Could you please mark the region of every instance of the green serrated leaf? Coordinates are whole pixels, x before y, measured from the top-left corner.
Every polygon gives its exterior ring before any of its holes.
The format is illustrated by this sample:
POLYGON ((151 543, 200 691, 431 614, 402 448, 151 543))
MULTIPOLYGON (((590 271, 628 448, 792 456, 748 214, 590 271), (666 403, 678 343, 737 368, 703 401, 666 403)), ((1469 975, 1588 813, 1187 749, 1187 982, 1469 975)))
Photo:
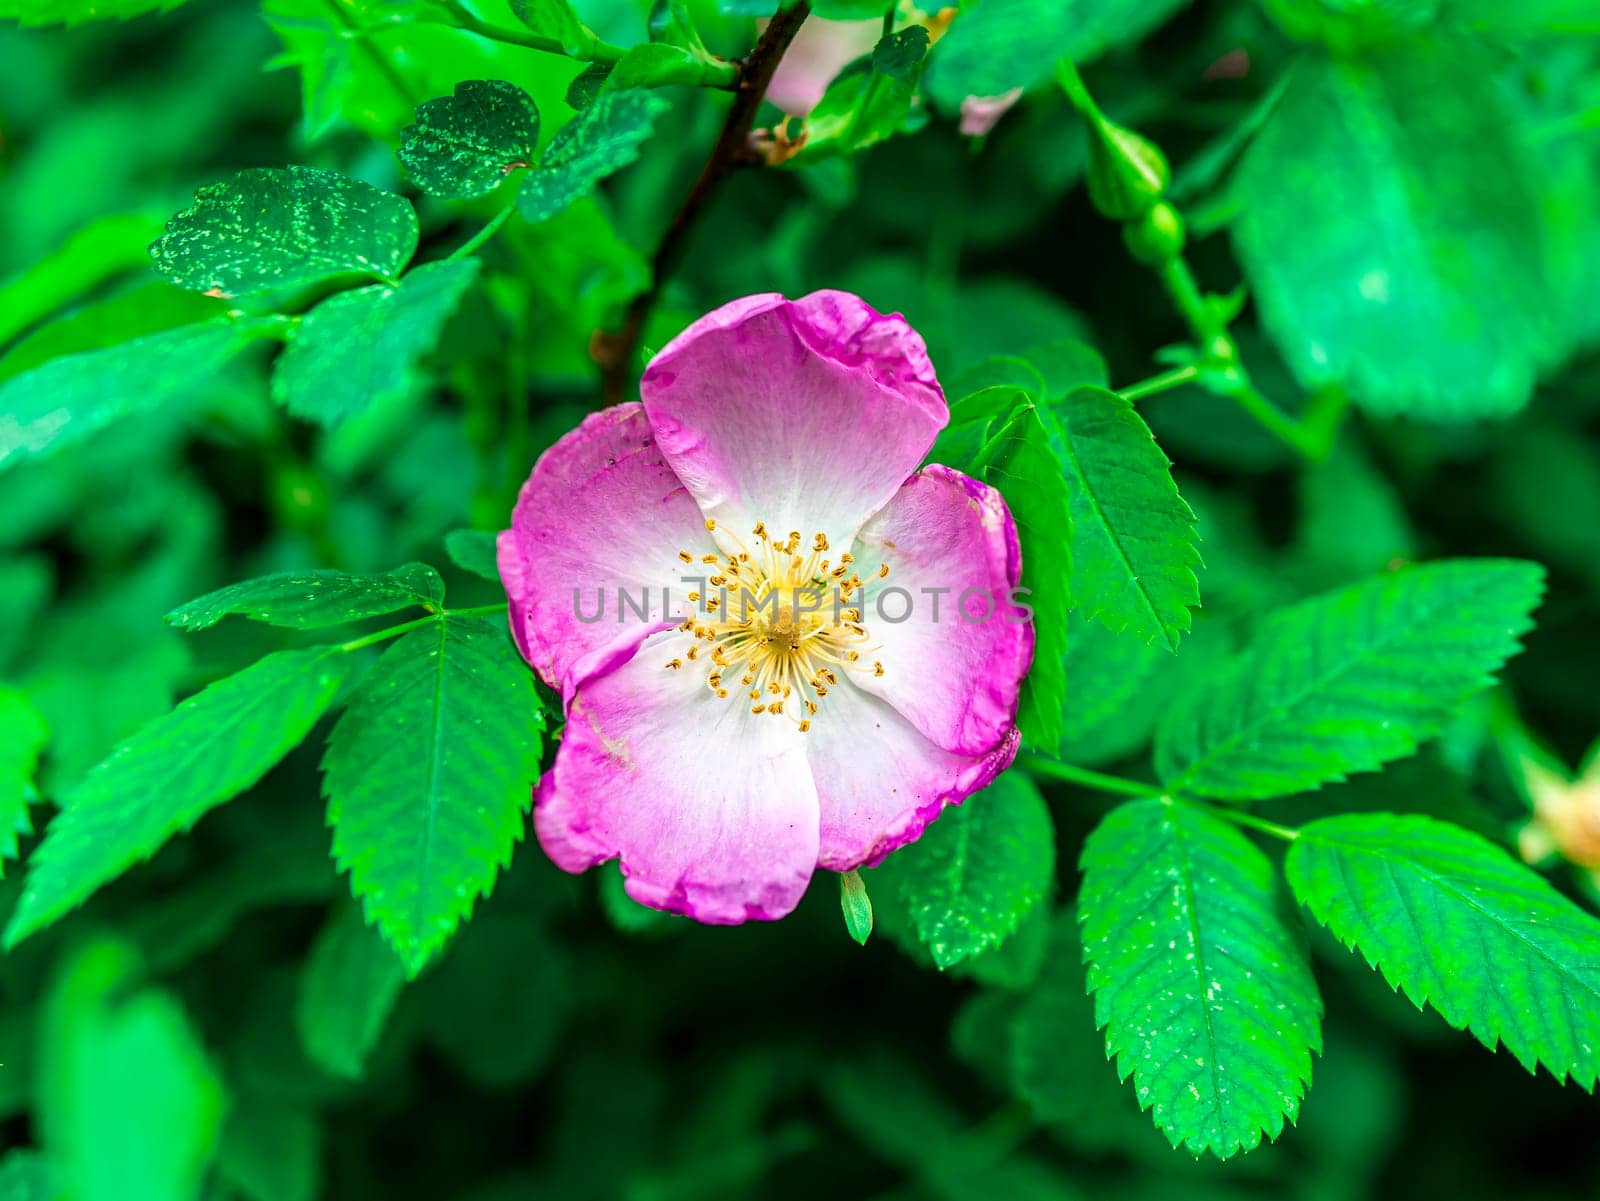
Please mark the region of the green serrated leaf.
POLYGON ((1241 207, 1232 232, 1265 324, 1302 386, 1341 385, 1370 412, 1435 420, 1460 420, 1507 415, 1526 404, 1539 372, 1561 350, 1540 207, 1537 167, 1520 123, 1500 93, 1493 61, 1474 46, 1431 35, 1348 58, 1312 54, 1300 63, 1280 103, 1241 161, 1233 185, 1241 207))
POLYGON ((418 107, 416 123, 404 130, 398 156, 419 187, 429 195, 464 200, 493 192, 512 170, 531 166, 537 156, 540 115, 532 99, 522 88, 503 80, 469 80, 456 85, 452 96, 430 99, 418 107))
POLYGON ((892 855, 879 870, 898 890, 918 936, 942 970, 1004 943, 1047 893, 1054 876, 1055 858, 1054 829, 1047 806, 1030 779, 1021 772, 1006 772, 989 787, 942 813, 918 841, 892 855))
POLYGON ((1133 1074, 1137 1098, 1173 1144, 1227 1158, 1281 1132, 1285 1117, 1293 1120, 1310 1079, 1312 1053, 1320 1050, 1322 1007, 1304 941, 1282 910, 1271 863, 1237 828, 1198 807, 1161 798, 1122 805, 1105 818, 1084 845, 1079 913, 1095 1013, 1123 1080, 1133 1074))
POLYGON ((297 323, 272 375, 273 397, 297 417, 332 426, 377 405, 409 394, 415 389, 418 363, 435 347, 445 324, 476 277, 480 264, 475 258, 424 264, 407 273, 397 286, 377 285, 341 292, 315 306, 297 323))
POLYGON ((277 573, 229 585, 176 608, 165 616, 168 624, 192 632, 210 627, 234 613, 264 623, 295 629, 314 629, 347 623, 416 606, 435 609, 444 603, 444 584, 437 571, 424 563, 409 563, 388 572, 364 575, 321 569, 277 573))
POLYGON ((1131 404, 1115 393, 1099 388, 1078 388, 1055 408, 1064 431, 1065 469, 1070 498, 1071 530, 1070 588, 1073 606, 1098 619, 1112 632, 1126 632, 1147 642, 1157 641, 1175 651, 1181 633, 1191 627, 1190 607, 1200 604, 1195 569, 1200 565, 1194 516, 1171 478, 1170 463, 1131 404))
POLYGON ((1531 1072, 1541 1063, 1561 1081, 1568 1077, 1591 1090, 1600 1072, 1600 921, 1565 898, 1541 877, 1480 836, 1428 817, 1390 814, 1343 814, 1304 825, 1291 846, 1284 866, 1295 895, 1342 942, 1356 949, 1419 1007, 1430 1003, 1455 1029, 1468 1029, 1491 1050, 1501 1043, 1531 1072))
POLYGON ((1065 436, 1053 414, 1016 392, 1017 404, 1005 419, 994 419, 974 469, 977 475, 1001 491, 1016 522, 1022 557, 1022 586, 1030 591, 1020 598, 1032 607, 1035 640, 1034 662, 1023 682, 1018 723, 1025 739, 1033 746, 1054 747, 1060 742, 1067 691, 1061 667, 1065 654, 1070 595, 1067 584, 1071 567, 1069 492, 1062 471, 1065 436))
POLYGON ((303 1048, 309 1060, 337 1076, 358 1080, 362 1076, 368 1056, 380 1038, 406 978, 405 967, 385 940, 365 924, 360 906, 344 903, 321 930, 300 977, 293 1018, 303 1048))
POLYGON ((79 1201, 197 1201, 219 1133, 227 1102, 222 1083, 180 1006, 168 995, 154 990, 135 991, 139 972, 135 956, 125 944, 98 939, 69 956, 41 1012, 38 1123, 64 1197, 79 1201))
POLYGON ((461 569, 496 584, 501 583, 498 569, 496 535, 487 531, 464 529, 449 531, 444 540, 445 549, 452 562, 461 569))
POLYGON ((76 443, 122 419, 174 403, 202 390, 222 367, 270 324, 264 320, 214 321, 163 331, 106 348, 56 358, 0 382, 0 470, 25 458, 44 456, 76 443))
POLYGON ((649 138, 655 119, 670 106, 663 98, 639 89, 605 90, 554 137, 539 167, 527 176, 518 195, 518 209, 530 223, 547 220, 593 190, 601 180, 637 159, 643 142, 649 138))
POLYGON ((150 250, 157 270, 177 285, 197 291, 233 296, 303 285, 353 273, 393 281, 411 259, 419 242, 416 213, 404 199, 332 170, 306 166, 252 168, 238 172, 231 180, 199 188, 193 205, 174 216, 150 250))
POLYGON ((17 858, 19 836, 32 833, 29 804, 37 798, 33 778, 39 755, 48 740, 49 730, 43 718, 23 694, 0 684, 0 878, 4 878, 4 860, 17 858))
POLYGON ((1265 623, 1250 646, 1220 671, 1205 690, 1194 692, 1169 711, 1156 736, 1156 767, 1169 790, 1245 800, 1280 796, 1317 787, 1414 752, 1421 741, 1438 732, 1468 698, 1491 683, 1493 674, 1517 649, 1543 592, 1543 569, 1528 562, 1484 559, 1447 561, 1406 568, 1281 610, 1265 623))
POLYGON ((335 860, 350 876, 368 918, 396 949, 413 977, 438 952, 481 895, 487 895, 522 835, 538 770, 543 715, 530 675, 512 649, 502 624, 487 619, 445 617, 394 642, 364 682, 333 731, 323 763, 335 860))
POLYGON ((24 889, 3 936, 7 948, 58 919, 133 865, 152 856, 172 835, 187 830, 208 811, 248 788, 302 740, 333 700, 345 670, 344 657, 321 648, 275 652, 240 672, 213 683, 125 741, 62 798, 62 807, 30 858, 24 889))

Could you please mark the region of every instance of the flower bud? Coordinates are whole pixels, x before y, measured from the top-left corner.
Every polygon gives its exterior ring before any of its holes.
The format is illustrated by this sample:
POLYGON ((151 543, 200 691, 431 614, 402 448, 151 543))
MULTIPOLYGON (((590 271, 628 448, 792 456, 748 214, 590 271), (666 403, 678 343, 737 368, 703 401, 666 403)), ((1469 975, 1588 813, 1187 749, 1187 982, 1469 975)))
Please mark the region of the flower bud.
POLYGON ((1142 216, 1161 197, 1170 179, 1170 169, 1159 148, 1133 131, 1101 118, 1091 124, 1087 183, 1091 200, 1101 214, 1113 220, 1126 221, 1142 216))
POLYGON ((1158 201, 1140 216, 1127 221, 1124 226, 1124 239, 1129 251, 1137 261, 1153 266, 1181 256, 1185 243, 1185 224, 1180 214, 1169 202, 1158 201))

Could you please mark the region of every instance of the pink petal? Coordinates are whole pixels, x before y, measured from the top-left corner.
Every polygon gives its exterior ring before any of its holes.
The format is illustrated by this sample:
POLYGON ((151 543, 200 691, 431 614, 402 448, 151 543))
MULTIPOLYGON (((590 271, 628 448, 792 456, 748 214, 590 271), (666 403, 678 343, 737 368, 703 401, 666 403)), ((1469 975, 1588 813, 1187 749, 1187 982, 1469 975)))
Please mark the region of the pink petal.
POLYGON ((894 850, 915 840, 946 805, 957 803, 986 786, 1015 758, 1018 740, 1014 729, 997 745, 981 755, 965 755, 937 747, 885 702, 847 685, 830 692, 809 734, 806 751, 816 783, 821 819, 819 866, 837 872, 877 863, 894 850))
POLYGON ((1024 92, 1020 86, 995 96, 968 96, 963 99, 960 110, 960 134, 979 138, 989 133, 1002 116, 1012 108, 1024 92))
POLYGON ((573 873, 620 856, 628 893, 641 903, 718 925, 780 918, 792 910, 804 892, 817 862, 819 820, 816 794, 797 727, 785 718, 753 714, 738 698, 718 698, 706 685, 702 659, 675 670, 664 666, 696 643, 692 636, 673 629, 647 639, 632 659, 608 672, 578 679, 558 755, 536 791, 535 826, 541 845, 557 865, 573 873))
POLYGON ((884 509, 862 529, 855 554, 864 569, 885 561, 891 569, 887 579, 875 580, 862 612, 885 674, 858 676, 860 687, 887 701, 937 746, 965 754, 985 754, 1006 738, 1014 724, 1021 682, 1033 658, 1034 632, 1026 613, 1011 602, 1012 590, 1020 583, 1021 565, 1015 524, 998 491, 946 466, 933 465, 911 477, 884 509), (908 613, 903 622, 887 620, 908 613), (903 588, 910 598, 890 591, 903 588))
POLYGON ((510 626, 522 654, 548 684, 567 692, 576 665, 587 656, 623 655, 670 616, 661 603, 662 588, 676 588, 684 567, 676 556, 679 549, 695 554, 711 548, 702 517, 692 498, 664 462, 641 405, 632 402, 593 413, 540 457, 521 493, 509 529, 498 536, 498 567, 510 600, 510 626), (629 608, 619 615, 618 588, 639 601, 648 587, 650 605, 645 619, 629 608), (598 613, 599 621, 580 621, 598 613))
POLYGON ((807 542, 818 531, 842 547, 918 465, 949 413, 921 339, 899 315, 884 316, 851 294, 823 290, 793 302, 774 296, 749 297, 707 315, 673 340, 649 365, 640 384, 645 407, 664 457, 709 517, 743 537, 760 520, 778 537, 797 530, 807 542))
POLYGON ((766 99, 791 117, 806 117, 820 101, 828 86, 848 64, 872 51, 881 33, 882 20, 836 21, 811 17, 804 22, 779 64, 766 91, 766 99))

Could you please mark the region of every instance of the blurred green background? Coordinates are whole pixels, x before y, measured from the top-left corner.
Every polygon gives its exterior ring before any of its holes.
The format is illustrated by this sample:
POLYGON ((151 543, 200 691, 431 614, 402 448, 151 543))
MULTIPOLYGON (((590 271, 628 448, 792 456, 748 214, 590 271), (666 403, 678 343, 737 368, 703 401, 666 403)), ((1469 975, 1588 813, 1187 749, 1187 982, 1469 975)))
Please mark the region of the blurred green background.
MULTIPOLYGON (((70 1163, 83 1201, 530 1201, 537 1198, 1193 1198, 1579 1198, 1600 1195, 1595 1103, 1419 1013, 1322 933, 1313 940, 1328 1011, 1325 1049, 1300 1121, 1275 1144, 1223 1164, 1171 1150, 1103 1060, 1085 1001, 1066 907, 967 970, 940 975, 881 934, 860 950, 845 937, 829 880, 781 925, 709 930, 637 908, 609 869, 567 878, 528 844, 440 961, 412 984, 360 920, 328 855, 315 737, 254 788, 0 964, 0 1199, 56 1198, 43 1155, 70 1163)), ((1168 151, 1202 282, 1220 293, 1245 283, 1254 302, 1234 326, 1258 386, 1293 413, 1330 356, 1357 407, 1327 461, 1305 467, 1222 398, 1188 387, 1143 407, 1203 524, 1205 605, 1180 655, 1099 647, 1100 633, 1073 626, 1067 759, 1110 766, 1140 759, 1157 711, 1262 609, 1422 554, 1518 555, 1550 564, 1553 589, 1499 705, 1572 765, 1599 733, 1600 361, 1588 350, 1600 328, 1600 49, 1582 5, 1228 0, 1120 5, 1095 29, 1093 4, 1060 3, 1081 13, 1076 54, 1100 106, 1168 151), (1403 318, 1353 307, 1339 277, 1377 243, 1389 247, 1403 318)), ((48 725, 34 826, 55 794, 177 698, 287 642, 283 633, 237 621, 190 639, 160 621, 178 603, 236 578, 298 566, 377 570, 419 557, 445 569, 454 605, 495 603, 496 586, 444 564, 447 531, 499 528, 536 454, 599 402, 590 341, 649 280, 649 255, 716 137, 725 96, 679 87, 640 162, 549 223, 510 222, 485 252, 485 276, 446 328, 422 385, 328 431, 289 419, 268 396, 269 347, 259 345, 187 396, 55 455, 0 471, 0 680, 48 725)), ((227 307, 157 280, 144 249, 198 186, 250 166, 330 166, 417 200, 426 261, 463 242, 501 202, 439 203, 409 188, 393 151, 417 104, 464 79, 508 78, 531 92, 552 136, 580 64, 428 23, 404 0, 196 0, 175 11, 61 28, 0 23, 0 282, 0 382, 64 353, 114 345, 227 307)), ((911 317, 947 382, 983 358, 1074 338, 1094 344, 1119 386, 1155 373, 1154 351, 1185 337, 1183 321, 1084 195, 1085 140, 1066 97, 1045 79, 982 141, 960 136, 949 111, 860 155, 738 173, 716 198, 644 337, 648 348, 712 305, 748 292, 844 288, 911 317)), ((1489 749, 1496 722, 1481 713, 1420 758, 1279 810, 1395 807, 1448 814, 1508 842, 1527 817, 1525 800, 1489 749)), ((1062 905, 1074 891, 1076 849, 1106 801, 1053 786, 1062 905)), ((750 5, 694 5, 706 43, 731 56, 752 44, 750 5)), ((628 0, 577 5, 597 33, 624 46, 648 37, 645 8, 628 0)), ((13 906, 23 872, 6 863, 0 913, 13 906)), ((494 1, 477 10, 504 27, 516 17, 494 1)))

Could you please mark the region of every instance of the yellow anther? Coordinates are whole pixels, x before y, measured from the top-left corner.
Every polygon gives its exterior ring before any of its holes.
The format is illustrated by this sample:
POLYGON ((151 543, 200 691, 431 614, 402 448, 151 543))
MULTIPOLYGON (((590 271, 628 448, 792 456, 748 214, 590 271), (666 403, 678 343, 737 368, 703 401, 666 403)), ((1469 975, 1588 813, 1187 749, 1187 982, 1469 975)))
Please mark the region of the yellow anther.
POLYGON ((683 660, 676 658, 674 658, 666 664, 666 668, 675 670, 683 668, 683 660))
POLYGON ((704 564, 717 564, 719 561, 719 557, 714 554, 701 555, 701 562, 704 564))
POLYGON ((714 532, 716 528, 716 521, 709 518, 705 520, 705 527, 708 532, 714 532))
POLYGON ((813 550, 818 553, 829 550, 829 544, 825 534, 818 532, 814 536, 813 550))
POLYGON ((854 562, 854 556, 848 552, 846 552, 841 555, 840 560, 841 563, 847 565, 854 562))
POLYGON ((700 649, 696 646, 691 646, 686 653, 686 658, 691 661, 697 658, 700 649))
MULTIPOLYGON (((768 533, 763 522, 758 521, 752 531, 753 536, 764 541, 768 538, 768 533)), ((747 558, 747 555, 740 555, 741 559, 747 558)))
POLYGON ((808 720, 802 720, 799 724, 799 729, 801 733, 809 732, 812 723, 808 720))
POLYGON ((888 562, 882 562, 877 573, 880 579, 887 578, 890 573, 890 568, 888 562))
POLYGON ((762 704, 757 704, 752 707, 751 712, 753 714, 761 714, 766 710, 766 706, 762 704))
POLYGON ((881 663, 875 661, 873 665, 874 671, 873 673, 875 677, 883 677, 885 673, 885 669, 881 663))
POLYGON ((678 553, 680 560, 687 564, 693 562, 693 557, 689 552, 680 550, 678 553))

